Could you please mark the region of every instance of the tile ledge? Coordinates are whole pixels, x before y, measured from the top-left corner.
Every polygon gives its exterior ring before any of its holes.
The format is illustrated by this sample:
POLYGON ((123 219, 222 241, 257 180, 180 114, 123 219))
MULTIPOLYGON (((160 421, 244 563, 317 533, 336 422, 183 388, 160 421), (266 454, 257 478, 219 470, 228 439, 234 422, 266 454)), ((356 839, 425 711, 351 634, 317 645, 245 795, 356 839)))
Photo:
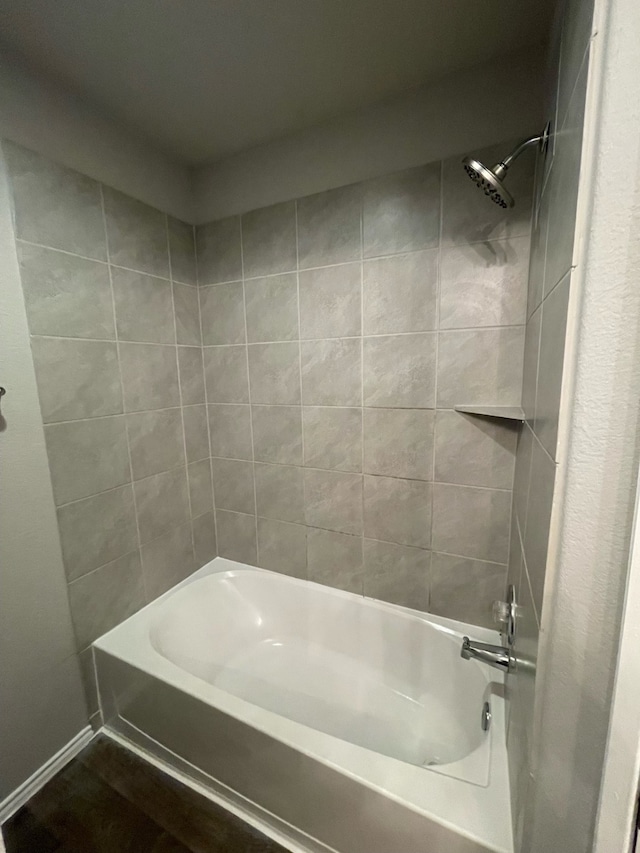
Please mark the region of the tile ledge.
POLYGON ((523 422, 525 421, 525 415, 523 409, 518 406, 496 406, 462 405, 457 405, 453 408, 458 412, 484 417, 497 418, 523 422))

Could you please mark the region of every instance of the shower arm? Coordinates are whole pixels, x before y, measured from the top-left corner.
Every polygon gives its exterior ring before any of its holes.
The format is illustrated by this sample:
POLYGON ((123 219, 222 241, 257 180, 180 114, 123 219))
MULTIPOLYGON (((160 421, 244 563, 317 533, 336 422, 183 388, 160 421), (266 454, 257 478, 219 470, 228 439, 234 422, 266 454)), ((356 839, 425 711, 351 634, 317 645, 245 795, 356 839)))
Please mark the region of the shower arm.
POLYGON ((546 145, 548 137, 546 129, 543 134, 531 137, 521 142, 516 149, 494 167, 491 171, 500 179, 502 179, 511 165, 524 151, 533 146, 536 145, 542 148, 546 145))

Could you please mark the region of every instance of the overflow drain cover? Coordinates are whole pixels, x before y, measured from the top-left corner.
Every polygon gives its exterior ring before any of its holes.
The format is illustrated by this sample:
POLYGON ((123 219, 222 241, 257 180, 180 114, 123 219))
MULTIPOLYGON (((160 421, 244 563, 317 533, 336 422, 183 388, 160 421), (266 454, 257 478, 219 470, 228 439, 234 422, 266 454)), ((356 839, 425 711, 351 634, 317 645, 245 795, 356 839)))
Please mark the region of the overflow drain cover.
POLYGON ((481 719, 481 727, 484 732, 488 731, 490 727, 491 721, 491 710, 489 702, 485 702, 483 705, 481 719))

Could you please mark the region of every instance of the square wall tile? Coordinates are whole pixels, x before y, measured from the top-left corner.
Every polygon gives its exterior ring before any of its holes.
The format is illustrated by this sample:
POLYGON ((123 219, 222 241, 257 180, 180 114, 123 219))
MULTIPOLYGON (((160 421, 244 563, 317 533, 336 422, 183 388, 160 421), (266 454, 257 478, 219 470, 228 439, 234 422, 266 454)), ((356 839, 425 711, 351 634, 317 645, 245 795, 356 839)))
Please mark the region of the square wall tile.
POLYGON ((440 164, 436 163, 409 169, 367 181, 363 185, 363 220, 364 256, 369 257, 418 250, 437 246, 440 232, 440 164))
POLYGON ((506 566, 451 556, 434 552, 432 557, 430 599, 430 613, 487 628, 495 628, 492 617, 492 605, 494 600, 502 600, 505 594, 506 566))
POLYGON ((179 283, 172 284, 174 304, 177 344, 201 346, 201 333, 200 318, 197 288, 179 283))
POLYGON ((300 335, 301 339, 312 338, 327 338, 359 335, 361 331, 361 265, 356 263, 305 271, 299 274, 300 290, 300 335))
POLYGON ((256 488, 257 510, 259 516, 284 521, 303 523, 305 518, 304 511, 303 470, 299 467, 269 464, 255 462, 255 482, 256 488))
POLYGON ((309 467, 356 472, 362 472, 362 410, 358 408, 316 407, 304 406, 303 411, 304 451, 304 464, 309 467))
POLYGON ((209 459, 205 459, 192 463, 187 466, 187 471, 190 501, 191 518, 194 519, 206 513, 211 513, 213 510, 213 495, 212 486, 211 463, 209 459))
POLYGON ((134 489, 140 539, 142 543, 163 535, 167 529, 190 521, 189 512, 188 486, 185 466, 135 482, 134 489))
POLYGON ((119 340, 126 341, 164 343, 175 343, 175 328, 171 282, 144 274, 121 269, 113 268, 112 275, 117 329, 119 340))
POLYGON ((258 541, 259 563, 260 567, 298 578, 306 578, 307 573, 306 568, 307 559, 306 548, 306 526, 264 518, 258 518, 258 541))
POLYGON ((358 259, 360 255, 361 243, 361 207, 362 185, 352 185, 309 196, 298 200, 297 205, 299 267, 303 269, 310 267, 321 266, 358 259))
POLYGON ((441 332, 439 338, 437 408, 449 408, 464 404, 519 406, 521 402, 522 371, 524 343, 524 327, 513 328, 441 332))
POLYGON ((540 445, 534 438, 532 446, 531 476, 527 508, 526 527, 524 533, 524 555, 535 606, 539 619, 541 615, 546 569, 549 531, 555 483, 556 466, 540 445))
POLYGON ((395 544, 364 539, 364 595, 373 598, 423 611, 428 610, 429 578, 431 554, 429 551, 395 544))
POLYGON ((108 187, 104 187, 104 199, 110 262, 116 265, 169 278, 169 263, 166 214, 140 201, 108 187))
POLYGON ((81 576, 136 549, 138 545, 132 486, 126 485, 95 496, 70 503, 58 509, 58 522, 67 581, 72 581, 81 576))
POLYGON ((549 228, 545 264, 544 291, 547 295, 572 267, 575 237, 575 223, 582 151, 585 104, 585 94, 589 63, 584 62, 576 83, 565 120, 560 132, 555 134, 555 156, 551 167, 546 191, 551 193, 549 200, 549 228))
POLYGON ((122 391, 116 343, 75 339, 33 337, 31 344, 43 421, 47 423, 97 417, 123 413, 122 391))
POLYGON ((196 518, 192 521, 192 530, 195 561, 196 568, 203 566, 217 556, 217 547, 214 512, 210 512, 196 518))
POLYGON ((200 285, 205 285, 242 279, 241 229, 239 216, 233 216, 196 227, 197 260, 198 268, 198 281, 200 285))
POLYGON ((191 525, 185 524, 173 528, 156 539, 142 546, 141 552, 143 571, 148 598, 153 600, 184 579, 195 570, 191 525))
POLYGON ((529 237, 522 237, 509 240, 489 241, 459 246, 443 250, 441 258, 440 329, 465 328, 485 326, 517 325, 525 322, 526 314, 529 252, 529 237))
POLYGON ((136 550, 70 583, 68 589, 70 608, 78 649, 83 649, 99 637, 133 614, 145 604, 143 581, 139 554, 136 550))
POLYGON ((326 406, 362 406, 361 354, 361 339, 342 339, 301 342, 302 380, 302 400, 305 405, 326 406))
POLYGON ((202 320, 202 337, 204 345, 227 344, 239 344, 245 342, 245 327, 243 282, 230 283, 200 288, 200 305, 202 320))
POLYGON ((218 346, 204 348, 204 363, 207 397, 208 403, 249 403, 249 387, 247 363, 247 351, 246 346, 218 346))
POLYGON ((296 270, 296 237, 295 202, 284 202, 247 213, 242 216, 242 238, 244 269, 244 274, 246 278, 296 270))
POLYGON ((115 340, 112 295, 107 264, 84 259, 50 249, 18 243, 17 247, 21 278, 30 332, 34 335, 45 335, 115 340))
POLYGON ((133 476, 134 479, 139 479, 177 467, 185 464, 184 440, 182 414, 179 408, 137 413, 127 415, 127 427, 133 476))
MULTIPOLYGON (((529 276, 527 310, 528 317, 541 304, 544 294, 544 284, 551 194, 549 181, 545 187, 538 186, 535 193, 531 235, 529 276)), ((548 156, 546 161, 552 161, 552 157, 548 156)), ((542 165, 539 171, 542 172, 542 165)))
POLYGON ((528 420, 533 422, 535 414, 538 376, 538 363, 540 347, 540 336, 542 313, 542 308, 538 308, 528 320, 525 331, 525 340, 523 364, 523 378, 522 407, 528 420))
MULTIPOLYGON (((460 245, 528 235, 531 227, 531 215, 535 160, 535 156, 525 155, 518 162, 518 168, 509 173, 508 188, 516 202, 515 208, 503 209, 490 202, 482 192, 471 182, 462 165, 462 157, 456 156, 443 162, 442 246, 460 245)), ((492 147, 472 152, 473 156, 489 167, 504 158, 520 140, 511 140, 492 147)))
POLYGON ((251 410, 249 406, 209 406, 209 434, 211 438, 211 455, 234 459, 253 459, 253 454, 251 439, 251 410))
POLYGON ((174 347, 154 344, 121 343, 119 347, 120 362, 124 394, 125 411, 130 412, 180 406, 176 351, 174 347))
POLYGON ((201 348, 195 347, 179 346, 178 351, 178 364, 181 395, 183 405, 201 404, 205 402, 205 392, 203 362, 203 356, 201 348))
POLYGON ((206 407, 201 405, 183 407, 182 411, 187 462, 193 462, 209 457, 209 438, 207 426, 207 414, 206 407))
POLYGON ((363 595, 362 541, 361 537, 321 529, 307 528, 307 576, 308 580, 363 595))
POLYGON ((106 260, 106 247, 100 185, 86 176, 58 164, 14 143, 3 141, 2 145, 6 160, 13 190, 16 236, 21 239, 92 258, 106 260))
POLYGON ((249 373, 252 403, 262 405, 300 405, 300 354, 298 342, 284 343, 254 344, 248 348, 249 362, 249 373))
POLYGON ((78 662, 88 710, 90 716, 99 712, 99 704, 93 658, 93 649, 90 647, 78 654, 78 662))
POLYGON ((555 457, 556 453, 559 411, 563 371, 567 316, 571 277, 567 276, 548 296, 542 306, 539 360, 535 413, 533 429, 550 456, 555 457))
POLYGON ((514 511, 517 515, 522 533, 524 535, 526 524, 526 518, 530 484, 532 448, 534 437, 529 424, 525 424, 522 428, 518 439, 514 477, 513 496, 514 511))
POLYGON ((255 515, 254 479, 253 462, 241 461, 213 457, 211 461, 216 509, 221 509, 255 515))
POLYGON ((249 342, 268 342, 298 340, 298 314, 297 275, 292 273, 246 281, 245 286, 247 333, 249 342))
POLYGON ((275 406, 252 406, 252 420, 255 460, 288 465, 302 465, 302 432, 301 407, 275 406))
POLYGON ((427 331, 436 329, 437 290, 438 282, 438 250, 434 249, 386 258, 365 261, 363 268, 363 328, 366 335, 427 331))
POLYGON ((410 408, 433 408, 435 404, 436 333, 383 336, 364 339, 364 405, 371 407, 410 408))
POLYGON ((171 266, 171 276, 173 280, 192 285, 197 285, 196 259, 194 229, 192 225, 169 216, 168 223, 169 246, 171 266))
POLYGON ((257 552, 256 519, 254 515, 247 515, 221 510, 216 510, 216 517, 218 544, 218 553, 222 557, 250 565, 257 565, 257 552))
POLYGON ((208 410, 209 428, 212 456, 252 460, 253 456, 251 433, 251 411, 249 405, 209 405, 208 410))
POLYGON ((511 504, 511 492, 472 487, 435 483, 433 487, 433 519, 432 544, 433 550, 456 554, 474 559, 506 564, 508 559, 511 504))
POLYGON ((512 423, 486 418, 476 417, 452 411, 443 410, 436 413, 435 464, 435 479, 441 482, 511 490, 513 484, 516 444, 520 427, 512 423))
POLYGON ((350 534, 361 534, 363 522, 362 515, 362 476, 357 474, 309 469, 304 470, 305 518, 308 525, 350 534))
POLYGON ((364 476, 364 535, 368 538, 428 549, 431 541, 431 522, 432 488, 430 483, 420 481, 374 476, 364 476))
POLYGON ((427 410, 397 409, 364 409, 364 469, 365 473, 412 479, 429 480, 433 479, 433 448, 434 412, 427 410))
POLYGON ((128 483, 131 477, 124 416, 102 418, 48 425, 44 428, 55 501, 57 506, 128 483))

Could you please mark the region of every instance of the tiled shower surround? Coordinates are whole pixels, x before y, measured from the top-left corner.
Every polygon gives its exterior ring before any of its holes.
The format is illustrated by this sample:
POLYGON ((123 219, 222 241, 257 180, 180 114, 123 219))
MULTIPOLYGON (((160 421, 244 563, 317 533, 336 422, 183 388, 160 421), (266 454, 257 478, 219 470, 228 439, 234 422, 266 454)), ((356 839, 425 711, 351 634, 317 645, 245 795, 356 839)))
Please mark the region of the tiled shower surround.
MULTIPOLYGON (((517 428, 511 423, 455 413, 455 404, 520 405, 526 311, 533 161, 523 158, 510 180, 518 207, 505 212, 490 204, 471 184, 455 158, 204 225, 194 229, 134 199, 10 143, 3 143, 13 188, 17 245, 74 627, 91 710, 96 708, 88 649, 93 640, 218 553, 234 559, 477 624, 490 624, 490 603, 505 593, 517 428)), ((509 142, 480 155, 492 161, 509 149, 509 142)))
POLYGON ((91 712, 96 709, 89 647, 92 641, 215 555, 215 533, 202 364, 201 338, 192 225, 182 223, 129 197, 5 141, 3 148, 12 182, 17 249, 27 313, 74 628, 91 712))
MULTIPOLYGON (((458 157, 199 226, 196 234, 218 548, 220 555, 389 601, 480 624, 491 624, 491 601, 504 595, 508 556, 516 425, 454 412, 455 404, 520 405, 526 310, 533 158, 520 161, 510 184, 518 203, 512 212, 496 208, 468 181, 458 157)), ((508 144, 482 154, 492 162, 510 148, 508 144)))

